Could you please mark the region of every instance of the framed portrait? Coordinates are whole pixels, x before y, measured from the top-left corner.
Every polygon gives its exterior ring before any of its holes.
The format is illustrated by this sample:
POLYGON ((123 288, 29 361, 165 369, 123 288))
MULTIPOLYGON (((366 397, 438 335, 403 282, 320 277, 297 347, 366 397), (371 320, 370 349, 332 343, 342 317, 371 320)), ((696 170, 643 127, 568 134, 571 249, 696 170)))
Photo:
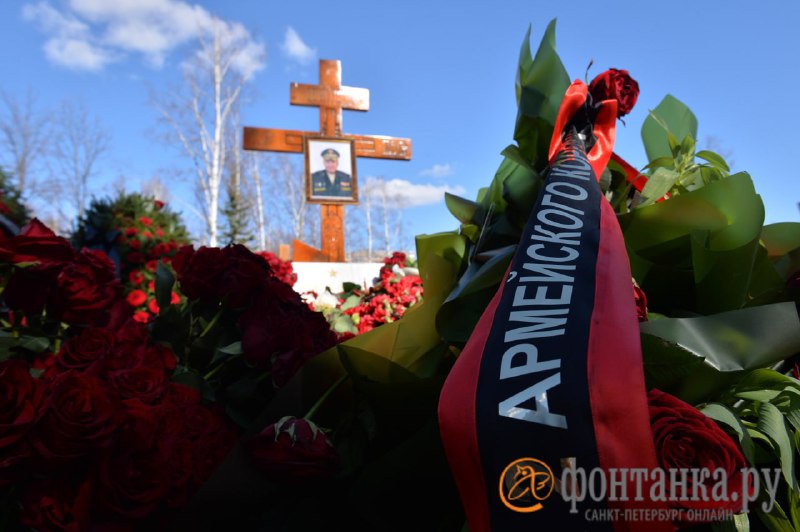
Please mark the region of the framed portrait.
POLYGON ((307 203, 358 203, 358 193, 356 169, 356 160, 353 140, 327 137, 304 137, 305 159, 305 182, 307 203))

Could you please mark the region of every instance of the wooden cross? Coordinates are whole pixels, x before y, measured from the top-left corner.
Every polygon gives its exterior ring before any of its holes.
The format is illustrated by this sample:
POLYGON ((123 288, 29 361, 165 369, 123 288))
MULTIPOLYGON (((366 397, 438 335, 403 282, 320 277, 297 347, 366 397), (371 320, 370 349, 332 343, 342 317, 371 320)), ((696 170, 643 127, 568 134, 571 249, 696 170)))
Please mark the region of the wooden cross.
MULTIPOLYGON (((354 140, 355 157, 402 160, 410 160, 412 152, 410 139, 379 136, 344 134, 342 128, 342 109, 369 111, 369 89, 341 86, 341 63, 337 60, 319 60, 319 85, 292 83, 290 87, 290 104, 320 107, 320 132, 312 132, 244 127, 243 148, 249 150, 302 153, 304 149, 304 137, 325 136, 354 140)), ((322 251, 295 240, 294 260, 344 262, 344 205, 331 203, 321 205, 321 229, 322 251)))

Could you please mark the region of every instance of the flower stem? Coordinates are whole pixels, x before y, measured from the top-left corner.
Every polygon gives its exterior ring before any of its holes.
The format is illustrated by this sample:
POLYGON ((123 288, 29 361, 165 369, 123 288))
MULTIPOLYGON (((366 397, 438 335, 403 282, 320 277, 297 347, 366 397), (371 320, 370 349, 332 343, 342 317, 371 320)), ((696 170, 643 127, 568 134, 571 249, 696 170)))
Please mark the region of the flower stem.
POLYGON ((223 362, 213 369, 206 374, 205 374, 203 378, 206 382, 207 381, 216 375, 225 365, 225 363, 223 362))
POLYGON ((331 386, 316 402, 302 418, 306 420, 311 420, 311 418, 334 391, 343 383, 350 377, 347 373, 344 375, 334 383, 331 386))
POLYGON ((198 338, 203 338, 207 334, 210 332, 210 331, 219 320, 222 314, 223 310, 221 307, 212 319, 206 326, 198 338))

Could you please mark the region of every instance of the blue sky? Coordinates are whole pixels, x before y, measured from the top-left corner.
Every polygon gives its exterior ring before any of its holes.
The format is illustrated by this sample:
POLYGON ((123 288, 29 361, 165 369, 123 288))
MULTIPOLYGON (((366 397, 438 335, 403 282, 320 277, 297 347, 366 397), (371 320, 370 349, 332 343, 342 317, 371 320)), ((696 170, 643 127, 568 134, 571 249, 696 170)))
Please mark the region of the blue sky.
POLYGON ((406 210, 407 235, 452 230, 458 226, 439 199, 443 190, 461 191, 469 199, 490 182, 501 160, 500 152, 511 142, 515 117, 514 77, 520 47, 529 24, 533 52, 549 20, 557 18, 557 49, 572 79, 582 78, 590 59, 594 61, 590 77, 610 67, 627 69, 642 87, 638 105, 619 128, 615 151, 637 167, 646 163, 639 132, 646 114, 669 92, 687 104, 698 116, 700 145, 710 136, 734 159, 734 170, 749 171, 766 205, 767 222, 799 221, 800 181, 795 128, 800 122, 796 93, 800 80, 800 5, 792 2, 680 1, 654 3, 505 1, 489 2, 422 1, 386 2, 127 0, 37 0, 4 2, 0 8, 0 63, 3 73, 0 90, 19 97, 31 86, 43 107, 56 106, 63 98, 81 98, 113 133, 112 147, 94 189, 102 193, 104 184, 123 174, 132 188, 155 173, 185 165, 178 152, 155 141, 156 112, 148 102, 148 86, 159 92, 177 81, 179 65, 193 41, 183 15, 190 12, 217 16, 245 32, 249 41, 266 51, 266 62, 250 82, 250 98, 241 111, 244 125, 311 130, 318 128, 317 109, 289 106, 289 82, 317 83, 318 59, 341 59, 343 84, 370 89, 370 112, 344 111, 344 132, 409 137, 413 142, 413 160, 405 162, 358 159, 358 175, 404 180, 406 189, 423 204, 406 210))

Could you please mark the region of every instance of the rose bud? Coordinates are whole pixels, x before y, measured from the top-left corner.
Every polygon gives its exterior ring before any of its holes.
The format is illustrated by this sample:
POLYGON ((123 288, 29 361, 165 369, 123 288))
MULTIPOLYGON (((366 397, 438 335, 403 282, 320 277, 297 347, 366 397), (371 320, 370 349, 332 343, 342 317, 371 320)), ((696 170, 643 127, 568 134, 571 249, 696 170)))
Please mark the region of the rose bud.
POLYGON ((693 494, 712 493, 718 477, 717 469, 724 470, 727 486, 728 500, 717 501, 710 497, 706 499, 671 501, 670 506, 679 509, 710 509, 737 512, 742 509, 742 470, 747 465, 737 443, 711 419, 692 406, 669 394, 653 388, 647 393, 650 418, 659 465, 667 472, 672 469, 707 468, 711 473, 710 478, 701 479, 703 486, 695 484, 696 479, 690 474, 686 491, 690 498, 693 494))
POLYGON ((313 479, 331 476, 340 468, 340 458, 324 432, 312 422, 308 420, 287 416, 262 430, 259 434, 244 442, 244 448, 248 451, 255 466, 267 477, 277 482, 298 485, 313 479))
POLYGON ((617 119, 629 114, 636 102, 639 94, 639 88, 638 84, 629 74, 627 70, 609 69, 595 77, 589 85, 589 91, 592 97, 595 102, 612 99, 618 101, 617 119))

